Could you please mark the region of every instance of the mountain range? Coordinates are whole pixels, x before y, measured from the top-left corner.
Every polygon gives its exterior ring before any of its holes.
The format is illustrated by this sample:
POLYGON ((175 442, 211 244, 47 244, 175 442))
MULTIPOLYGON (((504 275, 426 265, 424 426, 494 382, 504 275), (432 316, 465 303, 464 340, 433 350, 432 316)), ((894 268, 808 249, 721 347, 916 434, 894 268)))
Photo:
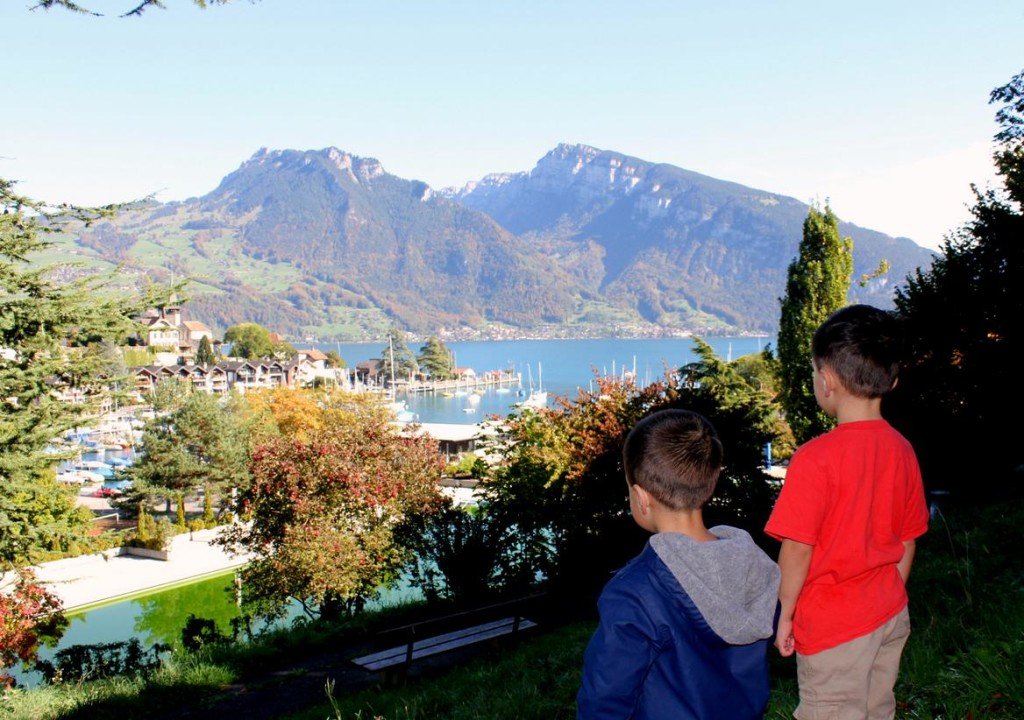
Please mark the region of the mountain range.
MULTIPOLYGON (((191 277, 189 314, 220 329, 240 321, 254 321, 295 337, 314 335, 323 339, 379 338, 390 323, 422 334, 443 331, 450 336, 583 335, 597 336, 774 331, 787 267, 796 254, 808 205, 787 197, 585 145, 561 144, 545 155, 530 172, 489 175, 460 189, 434 190, 423 182, 391 176, 375 159, 357 157, 334 148, 315 151, 261 149, 205 196, 178 202, 147 204, 65 236, 65 248, 92 266, 119 266, 121 273, 165 279, 191 277)), ((851 289, 851 299, 890 306, 893 289, 910 271, 930 263, 931 253, 910 241, 842 222, 840 231, 854 239, 855 278, 876 268, 883 259, 891 265, 888 274, 851 289)))

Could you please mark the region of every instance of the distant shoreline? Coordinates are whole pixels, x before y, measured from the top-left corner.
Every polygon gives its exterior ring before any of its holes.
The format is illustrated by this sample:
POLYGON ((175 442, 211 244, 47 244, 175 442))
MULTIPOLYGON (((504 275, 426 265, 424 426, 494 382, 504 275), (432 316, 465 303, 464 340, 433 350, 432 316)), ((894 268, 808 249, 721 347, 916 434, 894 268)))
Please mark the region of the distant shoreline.
MULTIPOLYGON (((676 340, 696 337, 704 339, 716 338, 729 339, 737 338, 766 339, 775 337, 771 333, 745 331, 705 333, 686 331, 652 335, 639 334, 635 335, 588 335, 566 336, 530 335, 506 335, 497 336, 481 335, 452 335, 443 332, 435 335, 423 335, 416 333, 407 333, 406 338, 411 342, 425 342, 429 337, 436 336, 443 342, 506 342, 529 341, 569 341, 592 340, 598 341, 617 340, 676 340)), ((332 338, 328 339, 309 336, 302 338, 285 338, 299 349, 318 344, 322 345, 334 343, 353 344, 376 344, 387 343, 387 335, 376 338, 332 338)))

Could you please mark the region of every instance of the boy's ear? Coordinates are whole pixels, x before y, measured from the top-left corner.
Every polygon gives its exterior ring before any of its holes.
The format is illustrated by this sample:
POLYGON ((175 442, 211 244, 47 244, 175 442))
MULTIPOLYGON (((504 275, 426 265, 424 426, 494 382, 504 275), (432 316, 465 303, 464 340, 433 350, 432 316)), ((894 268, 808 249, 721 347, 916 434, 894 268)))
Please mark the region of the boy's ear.
POLYGON ((640 510, 642 514, 646 515, 649 511, 651 506, 651 496, 649 492, 639 485, 634 484, 632 487, 637 496, 637 506, 640 510))
POLYGON ((835 374, 827 367, 823 367, 818 371, 825 397, 829 396, 836 390, 837 384, 837 380, 835 374))

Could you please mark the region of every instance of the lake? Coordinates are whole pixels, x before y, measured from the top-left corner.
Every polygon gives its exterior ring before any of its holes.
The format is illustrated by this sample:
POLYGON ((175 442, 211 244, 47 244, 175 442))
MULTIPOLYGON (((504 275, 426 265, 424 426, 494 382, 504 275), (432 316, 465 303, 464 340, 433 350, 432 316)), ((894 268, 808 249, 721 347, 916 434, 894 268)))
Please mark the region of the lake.
MULTIPOLYGON (((535 387, 540 386, 549 393, 549 405, 559 396, 575 397, 580 388, 587 389, 595 375, 620 375, 623 370, 635 371, 639 383, 646 384, 660 379, 666 368, 674 369, 696 360, 693 340, 685 338, 661 339, 510 340, 506 341, 460 341, 445 344, 454 352, 457 366, 473 368, 478 374, 490 370, 514 368, 521 376, 523 389, 528 396, 531 376, 535 387)), ((491 387, 474 402, 467 396, 445 398, 438 394, 398 395, 421 422, 471 424, 478 422, 489 414, 504 416, 512 412, 514 403, 523 399, 514 392, 501 394, 491 387), (471 407, 476 411, 470 414, 463 411, 471 407)), ((727 359, 761 351, 774 338, 760 337, 705 338, 720 357, 727 359)), ((311 347, 338 352, 352 369, 360 362, 379 357, 388 350, 385 344, 315 343, 311 347)), ((411 350, 418 354, 420 345, 410 345, 411 350)))

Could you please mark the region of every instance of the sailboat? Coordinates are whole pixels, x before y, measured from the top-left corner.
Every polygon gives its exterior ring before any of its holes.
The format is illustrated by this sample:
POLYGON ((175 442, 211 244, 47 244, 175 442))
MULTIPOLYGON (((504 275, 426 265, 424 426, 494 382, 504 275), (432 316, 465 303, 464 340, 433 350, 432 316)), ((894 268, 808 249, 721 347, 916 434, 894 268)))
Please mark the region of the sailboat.
POLYGON ((532 386, 532 371, 530 375, 530 381, 531 391, 526 400, 522 402, 522 406, 535 409, 546 407, 547 403, 548 393, 542 389, 542 370, 540 362, 538 362, 538 387, 535 391, 532 386))

